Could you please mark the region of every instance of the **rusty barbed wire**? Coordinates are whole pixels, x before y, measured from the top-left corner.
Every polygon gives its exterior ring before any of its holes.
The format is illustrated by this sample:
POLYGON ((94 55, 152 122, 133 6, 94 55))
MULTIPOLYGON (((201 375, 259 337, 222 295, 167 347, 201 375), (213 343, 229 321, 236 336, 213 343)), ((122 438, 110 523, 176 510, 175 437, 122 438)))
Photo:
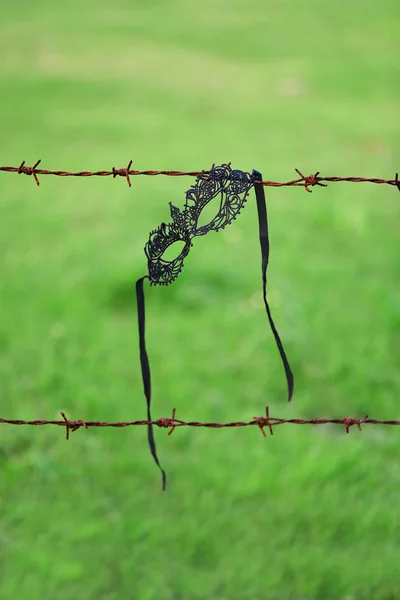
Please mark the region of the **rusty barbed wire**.
MULTIPOLYGON (((142 175, 149 176, 156 176, 161 175, 175 177, 188 176, 197 177, 205 171, 152 170, 137 170, 131 169, 133 161, 129 161, 127 167, 117 169, 113 166, 111 170, 91 171, 81 171, 73 172, 62 170, 57 170, 37 169, 41 161, 39 158, 33 166, 26 166, 23 160, 18 167, 12 166, 0 166, 0 171, 11 173, 24 174, 29 176, 33 176, 37 186, 41 185, 38 178, 39 175, 50 175, 62 177, 90 177, 95 176, 104 177, 111 176, 114 178, 120 176, 125 178, 129 187, 131 187, 131 182, 130 177, 142 175)), ((393 179, 355 177, 353 176, 345 177, 334 176, 322 177, 319 171, 306 177, 299 169, 295 169, 300 178, 284 182, 268 181, 256 181, 253 183, 260 183, 266 187, 303 187, 308 193, 313 191, 309 188, 314 186, 327 187, 328 183, 344 182, 384 184, 397 187, 400 192, 400 182, 398 172, 393 179)))
POLYGON ((367 415, 361 418, 348 417, 340 418, 325 418, 303 419, 298 418, 288 419, 270 416, 268 405, 264 416, 255 416, 251 421, 237 421, 222 423, 214 422, 184 421, 176 418, 176 409, 173 409, 172 416, 168 418, 164 417, 151 421, 143 420, 116 422, 73 420, 67 418, 65 413, 61 412, 62 420, 29 420, 0 418, 0 424, 32 426, 43 426, 47 425, 60 426, 66 428, 66 439, 68 440, 70 431, 75 431, 81 428, 100 427, 124 428, 134 426, 146 426, 151 425, 169 429, 168 436, 177 428, 182 427, 212 428, 216 429, 255 426, 259 428, 264 437, 266 437, 265 427, 270 434, 274 434, 273 428, 279 425, 287 424, 302 425, 323 425, 328 424, 343 425, 347 434, 354 425, 362 432, 362 425, 368 424, 373 425, 400 426, 400 420, 380 420, 371 418, 367 415))
MULTIPOLYGON (((168 435, 172 434, 175 429, 181 427, 192 427, 217 429, 247 427, 252 426, 258 428, 263 436, 267 437, 266 429, 272 437, 275 427, 281 425, 323 425, 330 424, 344 426, 347 435, 355 425, 360 432, 364 424, 390 426, 400 426, 400 420, 384 420, 372 419, 367 415, 361 418, 348 417, 338 418, 288 419, 269 416, 269 406, 266 407, 264 416, 254 416, 251 421, 213 422, 185 421, 176 418, 176 411, 174 407, 171 417, 164 417, 154 420, 121 421, 117 422, 74 420, 67 418, 64 412, 60 412, 62 419, 56 420, 38 420, 10 419, 0 418, 0 424, 20 426, 43 426, 50 425, 65 428, 65 436, 68 441, 71 433, 81 428, 100 427, 122 428, 136 426, 156 426, 160 428, 168 429, 168 435)), ((38 176, 47 175, 66 177, 87 177, 98 176, 102 177, 111 176, 115 179, 118 175, 125 178, 129 187, 131 187, 131 177, 140 175, 151 176, 163 175, 173 177, 207 175, 208 171, 165 171, 147 170, 143 171, 131 169, 133 161, 131 159, 125 168, 97 171, 81 171, 75 172, 56 170, 39 169, 40 159, 31 166, 26 166, 24 160, 18 167, 8 166, 0 166, 0 171, 11 173, 23 174, 33 177, 38 187, 40 184, 38 176)), ((328 183, 341 182, 384 184, 396 187, 400 192, 400 184, 398 172, 393 179, 354 177, 340 177, 336 176, 322 177, 319 171, 306 177, 299 169, 295 169, 299 178, 285 182, 267 181, 253 181, 266 187, 302 187, 308 192, 312 192, 311 188, 315 186, 326 187, 328 183)), ((163 489, 165 489, 165 473, 160 467, 154 448, 152 453, 163 474, 163 489)))

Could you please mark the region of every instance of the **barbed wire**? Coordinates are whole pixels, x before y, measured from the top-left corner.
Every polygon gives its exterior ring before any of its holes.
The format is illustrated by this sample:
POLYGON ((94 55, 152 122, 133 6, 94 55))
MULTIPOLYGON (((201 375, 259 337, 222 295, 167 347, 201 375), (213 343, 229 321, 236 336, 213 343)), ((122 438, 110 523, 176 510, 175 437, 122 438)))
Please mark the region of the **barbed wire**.
MULTIPOLYGON (((151 428, 153 426, 168 429, 168 435, 172 434, 175 429, 181 427, 190 427, 220 429, 224 428, 257 427, 265 438, 268 431, 270 435, 274 435, 274 428, 280 425, 324 425, 328 424, 344 426, 346 433, 350 432, 351 427, 356 426, 361 432, 363 424, 391 426, 400 426, 400 420, 384 420, 372 419, 367 415, 361 418, 347 417, 340 418, 288 419, 269 416, 269 406, 266 406, 265 416, 255 416, 251 421, 213 422, 185 421, 176 418, 176 409, 173 409, 171 417, 163 417, 156 420, 141 420, 117 422, 74 420, 67 418, 64 412, 60 412, 62 419, 56 420, 40 420, 10 419, 0 418, 0 424, 20 426, 44 426, 49 425, 65 428, 65 438, 69 439, 70 433, 82 428, 99 427, 122 428, 136 426, 145 426, 149 428, 148 436, 151 452, 162 473, 162 485, 165 490, 166 476, 158 460, 151 428)), ((125 168, 97 171, 79 171, 75 172, 56 170, 39 169, 40 159, 32 166, 26 166, 24 160, 18 167, 10 166, 0 166, 0 171, 11 173, 23 174, 33 177, 38 187, 40 184, 38 175, 50 175, 62 177, 84 177, 101 176, 124 177, 131 188, 131 177, 140 175, 151 176, 163 175, 173 177, 191 176, 196 178, 200 175, 207 177, 210 171, 175 171, 137 170, 131 169, 132 159, 125 168)), ((251 181, 267 187, 302 187, 308 192, 313 192, 310 188, 315 186, 326 187, 328 183, 342 182, 384 184, 397 187, 400 192, 400 184, 398 172, 393 179, 354 177, 322 177, 319 172, 306 176, 298 169, 294 169, 300 178, 284 182, 270 181, 251 181)))
POLYGON ((151 425, 169 429, 168 436, 177 428, 182 427, 211 428, 216 429, 255 426, 259 428, 264 437, 266 437, 265 427, 269 429, 269 434, 273 435, 273 428, 279 425, 287 424, 302 425, 321 425, 330 424, 343 425, 347 434, 351 427, 356 426, 361 432, 363 424, 393 426, 400 426, 400 420, 380 420, 371 418, 367 415, 361 418, 347 417, 340 418, 288 419, 269 416, 269 406, 267 406, 265 416, 256 416, 250 421, 237 421, 222 423, 214 422, 184 421, 176 418, 176 409, 173 409, 171 418, 160 418, 156 420, 143 420, 116 422, 76 420, 67 419, 65 412, 61 412, 62 420, 29 420, 0 418, 0 424, 31 426, 43 426, 48 425, 66 427, 66 439, 68 440, 70 431, 75 431, 81 428, 100 427, 124 428, 134 426, 146 426, 151 425))
MULTIPOLYGON (((112 176, 114 178, 118 176, 125 178, 129 187, 131 187, 131 176, 137 176, 141 175, 150 176, 156 176, 161 175, 173 177, 190 176, 197 177, 205 171, 152 170, 137 170, 131 169, 133 161, 131 159, 126 167, 118 169, 112 166, 112 170, 90 171, 81 171, 73 172, 62 170, 57 170, 37 169, 42 160, 38 160, 33 166, 26 166, 24 160, 18 167, 12 166, 0 166, 0 171, 11 173, 24 174, 33 177, 37 185, 41 185, 38 178, 39 175, 51 175, 61 177, 91 177, 95 176, 102 177, 112 176)), ((299 169, 295 169, 300 178, 284 182, 268 181, 256 181, 253 183, 260 183, 266 187, 303 187, 308 192, 313 191, 309 188, 314 186, 327 187, 328 183, 344 182, 384 184, 397 187, 400 192, 400 182, 398 172, 393 179, 355 177, 353 176, 347 177, 332 176, 326 177, 320 176, 319 171, 306 177, 299 169)))

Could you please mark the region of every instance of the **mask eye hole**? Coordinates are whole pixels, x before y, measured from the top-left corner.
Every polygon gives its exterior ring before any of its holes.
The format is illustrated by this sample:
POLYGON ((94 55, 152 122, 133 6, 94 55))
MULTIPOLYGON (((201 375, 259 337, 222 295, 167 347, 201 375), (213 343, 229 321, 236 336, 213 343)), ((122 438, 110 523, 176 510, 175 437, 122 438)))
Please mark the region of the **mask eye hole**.
POLYGON ((178 240, 168 246, 162 255, 161 259, 166 262, 172 262, 181 255, 182 252, 185 247, 185 242, 181 240, 178 240))
POLYGON ((201 211, 196 224, 197 229, 208 226, 214 221, 216 217, 220 212, 221 202, 221 197, 219 193, 218 195, 208 202, 201 211))

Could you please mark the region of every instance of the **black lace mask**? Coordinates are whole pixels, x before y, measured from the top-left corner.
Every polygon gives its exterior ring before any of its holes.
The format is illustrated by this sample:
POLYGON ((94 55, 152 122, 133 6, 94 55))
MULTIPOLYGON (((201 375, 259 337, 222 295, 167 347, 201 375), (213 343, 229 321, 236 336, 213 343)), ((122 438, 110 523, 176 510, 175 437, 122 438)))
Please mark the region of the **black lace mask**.
MULTIPOLYGON (((139 340, 142 376, 147 404, 148 421, 152 421, 150 412, 151 396, 151 382, 149 362, 145 345, 145 310, 143 285, 145 278, 149 279, 151 285, 168 285, 177 278, 183 267, 184 261, 192 246, 194 237, 204 235, 211 231, 219 231, 231 223, 241 211, 253 186, 255 190, 257 204, 262 263, 263 298, 270 325, 281 356, 287 379, 288 393, 288 401, 293 397, 294 379, 280 339, 272 318, 266 295, 266 274, 269 257, 269 241, 266 202, 261 173, 253 170, 252 174, 237 170, 232 170, 229 165, 222 165, 203 172, 197 177, 196 182, 186 193, 186 201, 182 211, 170 203, 171 222, 167 224, 163 223, 157 229, 152 231, 144 250, 148 260, 148 275, 136 281, 136 289, 138 312, 139 340), (198 226, 199 218, 206 205, 218 196, 221 201, 217 215, 206 225, 198 226), (177 242, 183 242, 184 246, 179 255, 173 260, 165 260, 163 256, 167 248, 177 242)), ((154 437, 153 427, 149 424, 148 429, 149 445, 153 458, 161 470, 163 490, 166 484, 166 476, 158 460, 154 437)))

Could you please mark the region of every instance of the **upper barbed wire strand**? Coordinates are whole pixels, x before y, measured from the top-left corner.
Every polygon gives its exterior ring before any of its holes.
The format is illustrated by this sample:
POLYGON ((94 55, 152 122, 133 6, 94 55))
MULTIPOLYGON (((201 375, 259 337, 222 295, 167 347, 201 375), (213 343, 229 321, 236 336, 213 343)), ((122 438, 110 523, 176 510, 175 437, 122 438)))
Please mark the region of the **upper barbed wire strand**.
MULTIPOLYGON (((0 171, 11 173, 23 174, 34 177, 36 184, 40 185, 38 175, 51 175, 61 177, 90 177, 94 176, 103 177, 111 176, 114 178, 118 176, 124 177, 127 181, 129 187, 131 187, 130 177, 142 175, 147 176, 156 176, 161 175, 173 177, 179 177, 186 176, 197 177, 208 172, 200 171, 156 170, 139 170, 131 169, 132 160, 128 163, 127 167, 118 169, 114 167, 110 170, 92 171, 74 171, 38 169, 41 160, 39 160, 32 166, 26 166, 24 160, 18 167, 12 166, 0 166, 0 171)), ((400 192, 400 182, 398 174, 396 172, 394 179, 370 178, 350 176, 346 177, 335 176, 321 177, 318 171, 313 174, 306 176, 299 170, 295 169, 300 178, 284 182, 270 181, 253 182, 260 183, 266 187, 304 187, 306 191, 311 192, 310 187, 317 186, 326 187, 327 183, 344 182, 384 184, 397 187, 400 192)))

